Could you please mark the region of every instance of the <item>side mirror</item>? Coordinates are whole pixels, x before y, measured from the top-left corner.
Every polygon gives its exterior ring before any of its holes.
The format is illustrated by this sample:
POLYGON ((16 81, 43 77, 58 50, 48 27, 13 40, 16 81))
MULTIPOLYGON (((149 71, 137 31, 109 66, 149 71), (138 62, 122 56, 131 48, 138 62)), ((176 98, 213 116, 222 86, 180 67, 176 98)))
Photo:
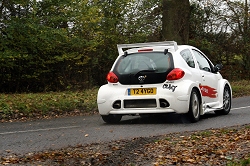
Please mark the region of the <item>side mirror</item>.
POLYGON ((222 69, 223 65, 221 64, 216 64, 214 67, 214 73, 216 73, 222 69))

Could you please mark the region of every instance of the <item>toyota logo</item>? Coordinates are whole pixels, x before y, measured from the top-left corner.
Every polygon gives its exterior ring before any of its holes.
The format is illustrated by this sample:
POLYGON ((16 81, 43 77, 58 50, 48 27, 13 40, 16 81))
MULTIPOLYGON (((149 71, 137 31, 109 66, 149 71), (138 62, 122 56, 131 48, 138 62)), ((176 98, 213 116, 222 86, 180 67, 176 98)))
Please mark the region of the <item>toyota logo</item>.
POLYGON ((145 79, 147 76, 146 75, 144 76, 140 76, 138 77, 139 83, 143 83, 145 79))

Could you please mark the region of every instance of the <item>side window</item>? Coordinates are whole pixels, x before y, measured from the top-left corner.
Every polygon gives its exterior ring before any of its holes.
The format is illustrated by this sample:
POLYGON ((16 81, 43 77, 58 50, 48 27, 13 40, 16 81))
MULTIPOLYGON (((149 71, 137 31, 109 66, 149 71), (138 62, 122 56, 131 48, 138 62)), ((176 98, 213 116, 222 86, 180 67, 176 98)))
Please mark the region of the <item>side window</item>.
POLYGON ((182 51, 180 52, 182 53, 180 53, 182 57, 186 62, 188 65, 189 66, 193 68, 195 68, 195 65, 192 54, 191 54, 190 50, 186 49, 182 51))
POLYGON ((206 58, 199 52, 197 50, 193 50, 194 55, 196 59, 200 69, 208 72, 212 72, 210 65, 210 64, 206 58))

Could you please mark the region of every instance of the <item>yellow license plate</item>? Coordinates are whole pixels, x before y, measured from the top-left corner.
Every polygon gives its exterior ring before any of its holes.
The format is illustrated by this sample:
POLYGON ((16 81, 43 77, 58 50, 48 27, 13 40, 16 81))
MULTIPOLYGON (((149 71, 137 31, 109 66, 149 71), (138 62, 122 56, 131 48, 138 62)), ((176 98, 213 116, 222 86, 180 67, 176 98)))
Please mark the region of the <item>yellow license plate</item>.
POLYGON ((156 93, 156 88, 130 88, 132 89, 128 89, 128 95, 155 95, 156 93))

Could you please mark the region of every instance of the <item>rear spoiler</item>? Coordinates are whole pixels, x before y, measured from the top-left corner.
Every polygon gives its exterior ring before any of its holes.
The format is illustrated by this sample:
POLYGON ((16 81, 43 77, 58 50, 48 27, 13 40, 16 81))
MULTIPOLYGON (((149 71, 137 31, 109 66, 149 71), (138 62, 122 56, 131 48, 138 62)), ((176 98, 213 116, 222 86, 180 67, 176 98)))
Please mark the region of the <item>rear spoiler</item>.
POLYGON ((179 49, 178 48, 177 42, 173 41, 164 41, 162 42, 155 42, 141 43, 125 44, 118 44, 117 46, 119 54, 120 55, 122 55, 124 53, 123 49, 128 48, 132 48, 147 47, 162 46, 173 46, 175 51, 179 49))

